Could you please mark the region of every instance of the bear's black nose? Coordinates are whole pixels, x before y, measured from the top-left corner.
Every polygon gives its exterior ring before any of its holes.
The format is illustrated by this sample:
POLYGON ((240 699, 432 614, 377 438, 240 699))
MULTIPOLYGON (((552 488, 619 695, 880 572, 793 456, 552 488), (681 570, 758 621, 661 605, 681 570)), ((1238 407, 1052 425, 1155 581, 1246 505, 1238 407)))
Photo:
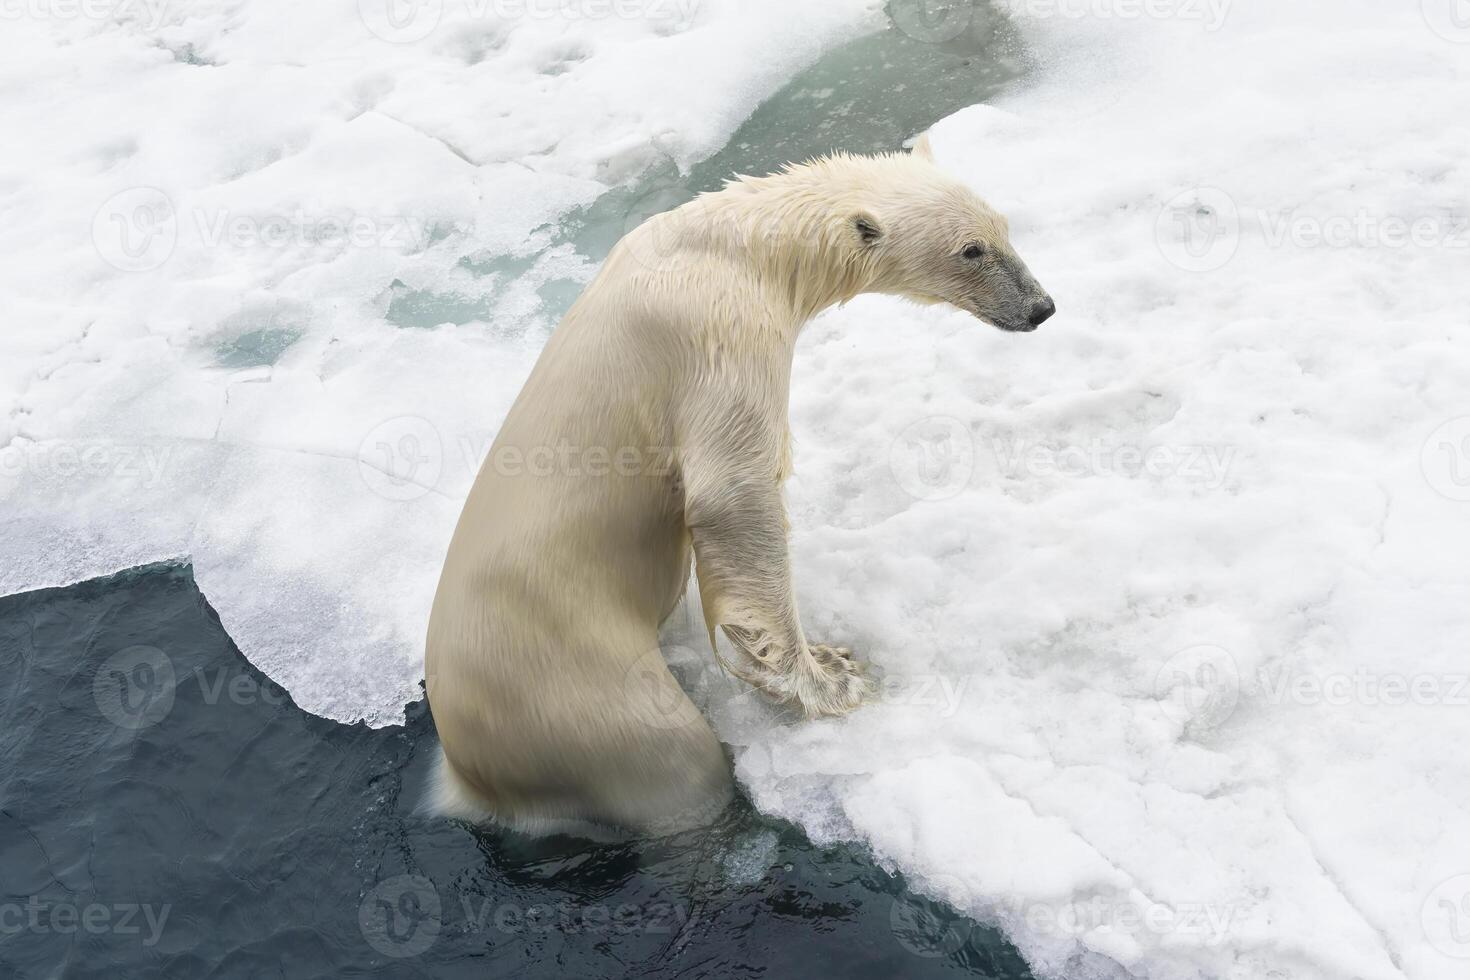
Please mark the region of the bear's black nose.
POLYGON ((1036 327, 1048 319, 1056 312, 1055 302, 1049 296, 1032 305, 1028 319, 1029 326, 1036 327))

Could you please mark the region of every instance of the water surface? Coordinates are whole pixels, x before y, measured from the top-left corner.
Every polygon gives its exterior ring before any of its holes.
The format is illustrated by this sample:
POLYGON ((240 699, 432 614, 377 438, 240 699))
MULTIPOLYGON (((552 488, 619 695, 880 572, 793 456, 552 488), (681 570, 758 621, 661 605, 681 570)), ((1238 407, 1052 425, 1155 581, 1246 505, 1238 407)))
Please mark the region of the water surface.
POLYGON ((423 701, 409 707, 406 726, 377 729, 325 720, 302 711, 235 648, 185 566, 163 564, 73 586, 0 599, 0 977, 148 978, 466 977, 662 977, 1027 978, 1022 960, 996 934, 914 894, 855 847, 815 848, 797 829, 738 804, 713 827, 655 840, 598 845, 565 837, 539 840, 416 815, 420 784, 436 743, 423 701))

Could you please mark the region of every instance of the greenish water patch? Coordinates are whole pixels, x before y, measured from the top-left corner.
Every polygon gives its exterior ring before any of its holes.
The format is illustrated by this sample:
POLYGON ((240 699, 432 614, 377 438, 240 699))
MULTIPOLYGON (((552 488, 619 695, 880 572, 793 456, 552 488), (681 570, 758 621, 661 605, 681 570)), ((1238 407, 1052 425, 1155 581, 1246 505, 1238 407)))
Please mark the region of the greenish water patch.
POLYGON ((530 284, 542 302, 533 320, 550 330, 584 287, 582 282, 536 268, 539 259, 552 250, 569 246, 590 263, 600 263, 620 238, 654 214, 675 208, 703 192, 716 190, 734 174, 758 175, 835 151, 866 153, 896 151, 937 121, 967 106, 989 101, 1023 76, 1028 57, 1012 23, 986 3, 954 1, 892 0, 885 29, 829 51, 754 110, 723 148, 684 173, 670 160, 651 168, 630 185, 612 188, 587 207, 574 210, 537 232, 549 243, 540 252, 518 256, 478 254, 461 259, 458 267, 477 279, 492 278, 478 299, 445 291, 412 291, 393 297, 388 320, 402 327, 422 328, 491 318, 497 296, 515 279, 545 275, 547 281, 530 284))
POLYGON ((897 14, 883 31, 855 40, 826 54, 759 106, 719 151, 683 174, 671 161, 647 173, 632 186, 611 190, 588 207, 564 217, 554 241, 568 241, 591 260, 601 261, 620 238, 650 216, 677 207, 703 192, 717 190, 735 174, 760 175, 776 171, 788 162, 800 162, 837 151, 868 153, 897 151, 933 123, 965 107, 990 100, 1023 75, 1026 62, 1025 48, 1011 23, 986 4, 953 4, 934 13, 928 33, 914 26, 910 16, 897 14), (962 29, 940 27, 945 16, 963 18, 962 29), (944 40, 922 40, 913 33, 944 40))
POLYGON ((232 370, 274 365, 304 334, 303 329, 292 327, 277 328, 262 328, 248 331, 220 344, 215 348, 216 360, 219 366, 232 370))
POLYGON ((585 284, 576 280, 564 279, 552 279, 538 287, 537 293, 541 298, 546 308, 564 310, 570 307, 582 290, 585 284))
POLYGON ((535 253, 524 255, 501 255, 482 252, 462 257, 457 266, 478 277, 498 277, 507 281, 528 272, 536 263, 540 256, 535 253))
POLYGON ((386 318, 391 323, 404 329, 430 329, 446 324, 460 325, 471 322, 489 320, 491 313, 491 302, 488 298, 413 289, 395 280, 386 318))

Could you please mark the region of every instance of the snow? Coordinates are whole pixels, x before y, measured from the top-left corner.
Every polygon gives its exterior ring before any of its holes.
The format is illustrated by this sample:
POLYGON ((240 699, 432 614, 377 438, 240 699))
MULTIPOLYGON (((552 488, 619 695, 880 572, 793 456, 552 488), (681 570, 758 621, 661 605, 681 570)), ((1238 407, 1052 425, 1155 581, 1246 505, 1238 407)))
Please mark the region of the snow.
POLYGON ((210 2, 24 0, 0 10, 0 124, 8 149, 0 160, 0 282, 6 315, 0 357, 0 593, 70 582, 144 562, 190 555, 199 582, 240 647, 309 709, 340 718, 391 723, 418 694, 425 616, 463 495, 550 327, 536 291, 585 281, 592 269, 568 247, 548 248, 547 225, 660 162, 685 168, 712 153, 764 97, 826 49, 876 25, 867 0, 843 0, 794 10, 777 0, 460 0, 361 0, 210 2), (397 295, 415 291, 489 314, 444 329, 403 329, 384 320, 397 295), (524 255, 522 275, 471 275, 461 261, 512 263, 524 255))
POLYGON ((972 107, 935 127, 936 154, 1011 217, 1014 241, 1061 311, 1034 336, 987 332, 961 315, 866 298, 813 324, 796 361, 793 409, 797 466, 790 493, 799 590, 809 634, 863 651, 884 672, 889 701, 840 721, 784 727, 743 702, 720 717, 758 806, 805 823, 819 837, 854 837, 970 914, 1001 924, 1042 975, 1168 978, 1462 978, 1470 967, 1470 694, 1464 644, 1470 633, 1470 203, 1470 47, 1429 29, 1417 3, 1235 3, 1216 31, 1175 4, 1164 19, 1068 18, 1022 3, 1016 15, 1043 64, 1063 66, 995 107, 972 107))
MULTIPOLYGON (((1451 0, 1012 0, 1008 5, 1041 66, 1022 91, 946 119, 932 134, 938 158, 1010 216, 1015 243, 1060 310, 1036 335, 1004 336, 961 315, 870 296, 821 317, 801 341, 792 388, 797 471, 789 489, 799 596, 809 636, 855 647, 883 678, 884 701, 841 720, 797 724, 712 674, 693 611, 669 633, 759 806, 799 822, 818 840, 859 839, 930 894, 1005 930, 1043 977, 1453 979, 1470 965, 1470 684, 1463 643, 1470 634, 1470 202, 1470 28, 1451 0)), ((822 50, 873 24, 869 4, 702 3, 675 17, 492 17, 449 2, 419 40, 354 3, 141 4, 102 19, 19 16, 0 33, 0 230, 7 318, 0 350, 0 592, 66 582, 129 564, 185 554, 241 648, 309 710, 386 724, 417 688, 423 622, 448 534, 478 462, 545 336, 536 290, 587 277, 586 263, 548 243, 547 224, 666 158, 685 167, 715 150, 757 102, 822 50), (392 327, 384 316, 402 290, 459 294, 488 315, 433 329, 392 327), (524 275, 469 275, 464 256, 527 256, 524 275)), ((900 22, 942 40, 954 25, 931 17, 900 22)))

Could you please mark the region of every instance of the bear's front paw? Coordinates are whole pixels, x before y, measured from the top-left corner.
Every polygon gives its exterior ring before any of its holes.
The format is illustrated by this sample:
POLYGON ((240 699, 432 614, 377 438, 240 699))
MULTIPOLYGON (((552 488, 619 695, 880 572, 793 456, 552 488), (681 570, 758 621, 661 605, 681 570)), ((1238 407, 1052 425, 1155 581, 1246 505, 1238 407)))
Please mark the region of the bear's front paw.
POLYGON ((807 653, 789 679, 794 694, 808 718, 845 715, 876 696, 876 685, 866 676, 864 665, 855 660, 847 648, 823 644, 808 644, 807 653))

